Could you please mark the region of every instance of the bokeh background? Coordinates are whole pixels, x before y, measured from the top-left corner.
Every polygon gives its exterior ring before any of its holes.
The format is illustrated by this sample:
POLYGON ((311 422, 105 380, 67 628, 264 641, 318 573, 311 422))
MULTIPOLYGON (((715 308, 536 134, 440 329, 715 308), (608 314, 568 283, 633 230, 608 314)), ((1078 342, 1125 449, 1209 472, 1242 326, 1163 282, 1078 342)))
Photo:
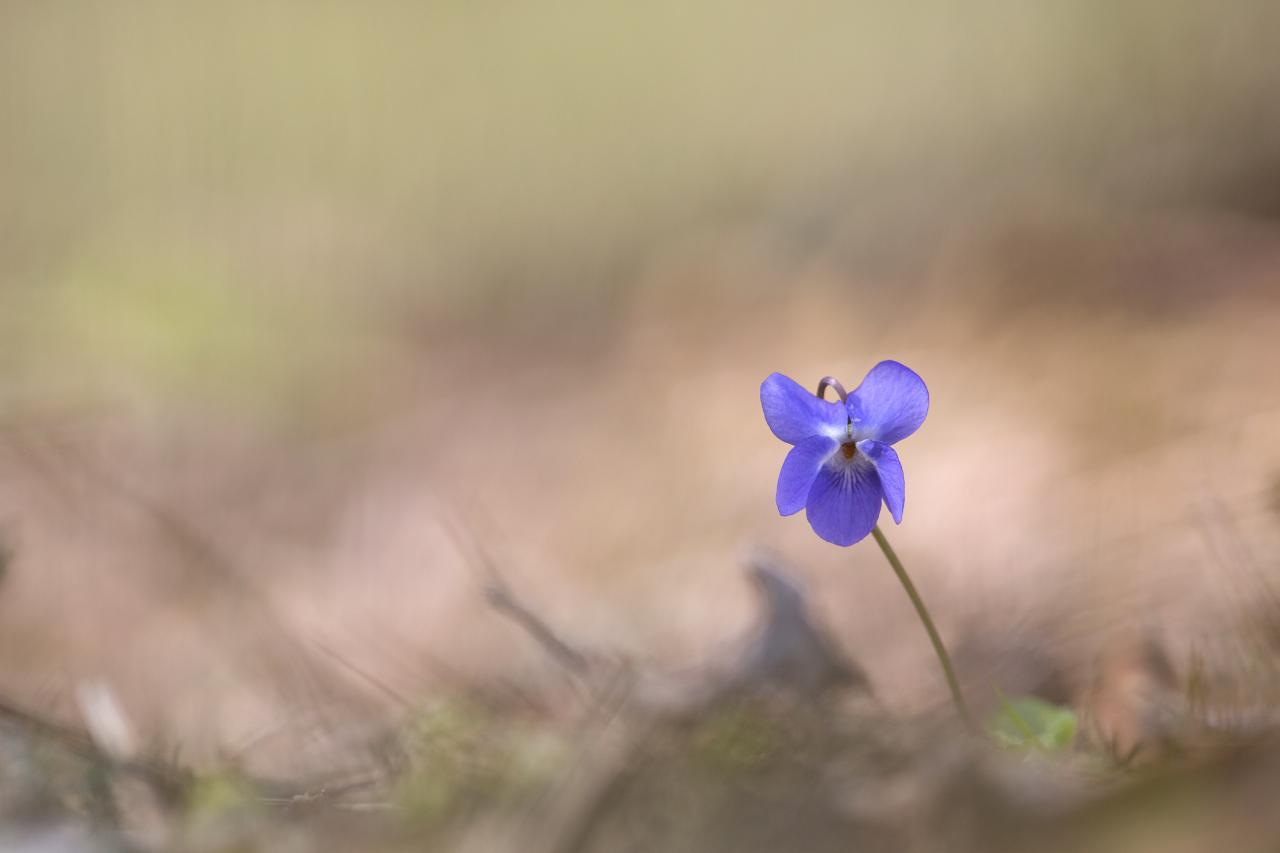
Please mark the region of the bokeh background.
MULTIPOLYGON (((175 745, 185 762, 287 776, 333 766, 355 728, 447 690, 553 682, 558 665, 490 608, 482 593, 486 558, 575 643, 672 672, 714 658, 753 618, 742 554, 765 545, 794 567, 819 612, 895 714, 938 709, 947 700, 910 607, 870 543, 836 550, 773 509, 774 478, 785 449, 762 424, 757 384, 775 370, 809 385, 832 373, 851 387, 881 357, 905 361, 929 382, 934 402, 926 427, 901 446, 908 482, 906 520, 890 534, 933 609, 975 695, 1054 684, 1058 701, 1087 705, 1108 665, 1158 651, 1180 677, 1207 660, 1235 714, 1265 703, 1280 513, 1280 6, 1270 2, 882 3, 408 3, 8 3, 0 7, 0 524, 9 561, 0 586, 0 693, 22 706, 74 724, 83 684, 108 684, 140 739, 175 745)), ((1108 725, 1139 738, 1142 714, 1126 705, 1108 725)))

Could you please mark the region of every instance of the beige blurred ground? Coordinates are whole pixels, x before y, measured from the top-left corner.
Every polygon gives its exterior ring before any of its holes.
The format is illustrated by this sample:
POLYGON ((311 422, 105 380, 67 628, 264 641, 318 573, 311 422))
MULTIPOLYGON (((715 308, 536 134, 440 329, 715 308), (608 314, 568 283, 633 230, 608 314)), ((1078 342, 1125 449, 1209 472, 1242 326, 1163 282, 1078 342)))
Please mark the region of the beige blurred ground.
POLYGON ((1066 668, 1078 689, 1112 640, 1153 632, 1181 671, 1194 654, 1243 668, 1266 577, 1275 580, 1280 478, 1280 251, 1274 6, 1260 1, 1222 10, 1191 3, 924 5, 913 11, 814 2, 740 7, 437 4, 7 5, 0 14, 0 406, 0 519, 14 558, 0 586, 0 690, 25 705, 73 718, 75 684, 105 679, 141 730, 202 763, 233 754, 264 770, 295 773, 327 760, 337 732, 459 683, 536 685, 554 678, 553 663, 486 607, 467 539, 478 539, 519 589, 579 643, 678 670, 722 650, 750 617, 740 555, 764 543, 794 563, 827 618, 892 709, 928 709, 944 698, 910 608, 871 544, 836 550, 772 508, 782 448, 760 419, 757 384, 775 369, 809 385, 830 372, 851 386, 879 358, 899 358, 925 376, 934 397, 927 425, 901 447, 908 480, 907 518, 891 535, 951 641, 977 650, 961 660, 974 691, 1019 680, 1018 658, 1066 668))

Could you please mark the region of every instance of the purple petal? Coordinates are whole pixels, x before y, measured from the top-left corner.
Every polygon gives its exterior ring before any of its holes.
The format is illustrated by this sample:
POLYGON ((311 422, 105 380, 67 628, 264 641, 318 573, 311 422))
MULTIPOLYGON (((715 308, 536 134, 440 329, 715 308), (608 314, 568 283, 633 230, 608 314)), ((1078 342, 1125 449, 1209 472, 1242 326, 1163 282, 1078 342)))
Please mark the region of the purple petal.
POLYGON ((895 361, 882 361, 871 369, 858 388, 849 394, 847 402, 848 414, 853 426, 854 435, 860 438, 870 438, 892 444, 914 433, 924 421, 929 407, 929 394, 925 383, 914 371, 895 361))
POLYGON ((905 499, 905 481, 902 467, 896 451, 889 445, 875 440, 867 439, 857 443, 858 451, 868 457, 876 467, 885 503, 896 523, 901 523, 905 499))
POLYGON ((864 538, 877 523, 881 507, 881 491, 878 475, 872 465, 862 467, 828 466, 821 469, 814 481, 807 499, 807 518, 814 531, 823 539, 837 545, 848 546, 864 538))
POLYGON ((812 436, 798 442, 789 452, 784 461, 779 475, 776 497, 778 511, 784 516, 791 515, 804 508, 812 485, 823 464, 837 448, 838 442, 834 439, 824 436, 812 436))
POLYGON ((765 379, 761 386, 760 393, 761 402, 767 424, 776 437, 790 444, 796 444, 806 438, 816 435, 835 436, 845 431, 849 418, 844 407, 837 403, 822 400, 786 376, 775 372, 765 379))

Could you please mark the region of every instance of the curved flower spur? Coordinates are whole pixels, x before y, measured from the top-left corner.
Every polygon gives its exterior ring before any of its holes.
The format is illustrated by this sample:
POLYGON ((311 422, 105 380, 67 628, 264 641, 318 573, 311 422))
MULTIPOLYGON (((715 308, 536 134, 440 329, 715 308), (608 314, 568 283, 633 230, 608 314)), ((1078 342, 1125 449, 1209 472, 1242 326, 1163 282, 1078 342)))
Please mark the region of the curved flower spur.
POLYGON ((883 502, 896 523, 901 523, 905 500, 905 484, 902 466, 892 445, 915 432, 925 420, 929 406, 929 391, 920 376, 897 361, 886 360, 875 365, 851 394, 831 376, 822 378, 814 395, 788 377, 774 372, 764 380, 759 391, 765 420, 775 436, 793 446, 782 463, 775 500, 780 513, 786 517, 804 508, 810 525, 819 537, 836 545, 849 546, 872 534, 915 608, 939 660, 959 716, 972 730, 973 724, 945 647, 922 599, 901 562, 877 525, 883 502), (839 403, 824 399, 828 387, 837 393, 839 403))
POLYGON ((901 522, 905 499, 904 473, 893 444, 915 432, 927 417, 930 396, 924 382, 916 373, 900 363, 886 360, 874 366, 854 392, 846 394, 839 382, 827 376, 819 384, 816 396, 788 377, 774 372, 761 385, 761 402, 767 424, 776 437, 794 446, 782 463, 775 502, 781 515, 791 515, 803 508, 813 529, 824 540, 846 547, 866 537, 878 522, 882 500, 897 524, 901 522), (827 401, 822 397, 829 386, 839 395, 840 403, 827 401))

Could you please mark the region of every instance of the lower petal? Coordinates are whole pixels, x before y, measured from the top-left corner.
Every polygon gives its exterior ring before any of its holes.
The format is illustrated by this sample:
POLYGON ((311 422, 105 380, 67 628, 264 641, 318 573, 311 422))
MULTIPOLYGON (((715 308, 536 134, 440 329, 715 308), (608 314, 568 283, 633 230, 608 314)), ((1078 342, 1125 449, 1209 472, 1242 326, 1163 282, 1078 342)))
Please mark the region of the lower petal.
POLYGON ((784 516, 792 515, 805 507, 809 493, 815 479, 826 460, 834 453, 838 445, 835 440, 824 436, 812 436, 797 443, 788 453, 783 463, 778 480, 776 498, 778 511, 784 516))
POLYGON ((873 466, 863 467, 825 467, 820 470, 811 487, 806 504, 807 518, 813 529, 822 539, 837 545, 846 546, 851 545, 868 535, 877 523, 881 507, 882 493, 879 478, 873 466))

